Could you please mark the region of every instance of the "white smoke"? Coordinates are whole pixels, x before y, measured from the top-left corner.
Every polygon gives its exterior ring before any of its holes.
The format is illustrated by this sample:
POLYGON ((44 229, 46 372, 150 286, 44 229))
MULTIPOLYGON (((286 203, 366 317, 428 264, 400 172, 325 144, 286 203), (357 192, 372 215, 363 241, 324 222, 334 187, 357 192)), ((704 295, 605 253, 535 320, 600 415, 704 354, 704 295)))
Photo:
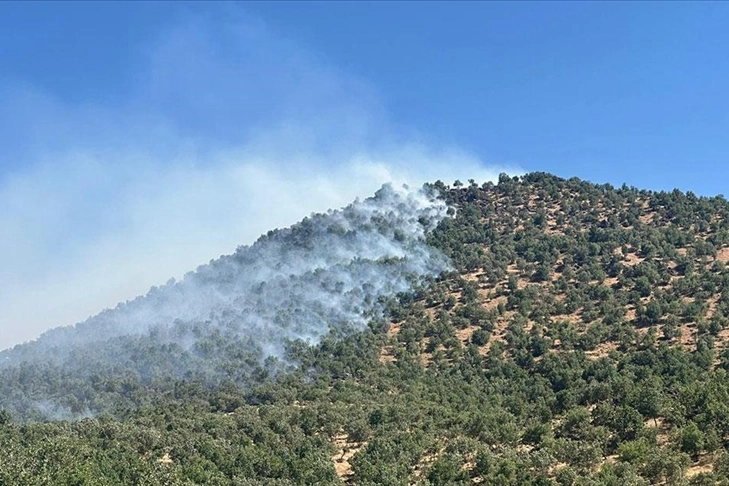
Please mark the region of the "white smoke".
POLYGON ((249 247, 240 247, 234 254, 217 259, 187 274, 179 283, 172 280, 162 287, 153 289, 146 295, 95 316, 75 327, 49 331, 37 341, 8 353, 11 365, 22 360, 36 360, 49 353, 58 364, 84 346, 101 347, 120 336, 154 334, 157 344, 174 343, 193 353, 197 338, 185 330, 203 323, 210 329, 222 330, 230 337, 245 337, 259 352, 260 360, 273 356, 285 361, 286 344, 299 339, 313 345, 332 330, 363 330, 370 320, 381 315, 381 300, 409 290, 424 279, 436 276, 450 267, 445 257, 425 242, 425 234, 446 216, 446 204, 422 191, 385 185, 373 197, 325 214, 315 214, 287 229, 271 231, 249 247))
POLYGON ((282 350, 286 340, 302 339, 313 345, 333 327, 345 322, 361 330, 376 311, 379 298, 409 290, 412 284, 436 275, 448 268, 444 257, 425 244, 424 233, 445 217, 446 208, 443 202, 425 196, 422 192, 388 186, 383 187, 374 197, 350 205, 342 210, 312 216, 290 228, 265 235, 251 247, 241 247, 235 254, 218 259, 190 273, 179 283, 172 282, 140 299, 95 318, 104 323, 104 336, 147 331, 151 325, 166 326, 176 320, 225 322, 273 349, 282 350))
POLYGON ((227 12, 220 17, 192 16, 178 20, 145 42, 129 78, 129 88, 119 100, 73 102, 25 83, 0 82, 0 166, 14 168, 0 173, 0 268, 0 349, 34 338, 51 327, 76 323, 135 296, 216 256, 227 253, 272 228, 289 226, 310 213, 343 206, 357 197, 366 197, 386 182, 416 185, 441 179, 449 183, 456 179, 494 180, 502 168, 485 167, 476 156, 437 142, 391 120, 374 86, 322 60, 320 56, 270 30, 261 22, 227 12))

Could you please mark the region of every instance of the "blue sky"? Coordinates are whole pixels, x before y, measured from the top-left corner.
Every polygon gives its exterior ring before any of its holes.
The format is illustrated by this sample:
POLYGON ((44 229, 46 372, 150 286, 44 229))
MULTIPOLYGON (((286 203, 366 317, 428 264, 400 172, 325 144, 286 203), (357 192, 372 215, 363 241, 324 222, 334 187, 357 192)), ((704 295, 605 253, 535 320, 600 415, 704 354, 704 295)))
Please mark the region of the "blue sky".
POLYGON ((284 3, 0 2, 0 224, 5 234, 0 244, 0 264, 6 273, 0 284, 0 348, 33 337, 52 325, 71 324, 224 253, 274 227, 288 225, 313 211, 322 211, 370 194, 383 182, 494 178, 498 172, 548 171, 563 176, 660 190, 677 188, 707 195, 726 193, 729 120, 728 3, 364 2, 284 3))
POLYGON ((515 163, 527 170, 543 170, 566 176, 574 175, 600 182, 627 183, 657 189, 684 188, 707 194, 724 193, 729 131, 729 28, 729 3, 594 2, 420 3, 405 2, 396 4, 296 5, 258 4, 255 10, 284 31, 325 53, 335 62, 367 78, 382 91, 389 111, 397 120, 477 153, 482 159, 515 163))

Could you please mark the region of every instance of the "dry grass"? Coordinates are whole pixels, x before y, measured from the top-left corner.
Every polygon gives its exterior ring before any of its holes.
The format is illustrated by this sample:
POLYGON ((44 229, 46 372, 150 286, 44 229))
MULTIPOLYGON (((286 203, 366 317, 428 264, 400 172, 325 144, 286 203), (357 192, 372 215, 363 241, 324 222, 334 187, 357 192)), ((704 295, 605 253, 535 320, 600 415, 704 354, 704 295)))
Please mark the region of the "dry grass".
POLYGON ((349 441, 347 434, 341 434, 333 437, 333 442, 336 449, 336 454, 331 458, 333 459, 336 473, 340 480, 346 484, 350 484, 353 471, 350 462, 351 458, 360 450, 366 446, 366 442, 359 443, 349 441))
POLYGON ((687 469, 685 473, 685 477, 689 478, 697 475, 701 473, 709 473, 713 472, 713 465, 712 456, 707 454, 708 455, 701 456, 697 462, 693 464, 687 469))
POLYGON ((654 212, 648 212, 650 213, 645 213, 639 216, 639 221, 644 224, 651 224, 655 221, 656 213, 654 212))
POLYGON ((611 342, 606 342, 597 346, 594 350, 586 351, 585 354, 588 358, 592 360, 596 360, 607 356, 613 351, 617 351, 618 347, 617 343, 611 342))
POLYGON ((729 247, 725 247, 720 249, 717 253, 716 260, 720 262, 725 263, 729 262, 729 247))
POLYGON ((638 256, 637 254, 633 253, 629 253, 626 255, 624 255, 623 264, 627 266, 635 266, 644 261, 645 259, 638 256))
POLYGON ((169 453, 170 452, 165 452, 165 453, 161 458, 157 459, 158 462, 165 465, 168 465, 173 463, 173 461, 169 453))

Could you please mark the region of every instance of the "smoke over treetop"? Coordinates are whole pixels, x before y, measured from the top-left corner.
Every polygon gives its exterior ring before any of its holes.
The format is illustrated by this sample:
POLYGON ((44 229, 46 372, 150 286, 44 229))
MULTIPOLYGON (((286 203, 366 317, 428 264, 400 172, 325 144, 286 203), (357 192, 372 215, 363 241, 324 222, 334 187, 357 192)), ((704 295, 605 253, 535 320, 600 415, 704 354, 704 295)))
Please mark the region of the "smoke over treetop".
MULTIPOLYGON (((221 257, 189 273, 178 283, 173 280, 141 297, 106 311, 75 326, 51 330, 35 341, 0 354, 0 363, 7 369, 45 361, 80 377, 102 370, 129 369, 143 379, 152 380, 161 376, 241 379, 250 371, 226 367, 226 356, 242 352, 249 364, 260 365, 269 357, 285 360, 286 345, 298 339, 314 345, 330 331, 362 330, 372 318, 380 316, 382 299, 407 290, 424 278, 435 276, 449 268, 445 257, 425 243, 424 235, 446 216, 446 204, 424 192, 384 185, 372 198, 356 202, 340 210, 314 215, 287 229, 270 231, 249 247, 239 247, 234 254, 221 257)), ((53 400, 55 391, 45 391, 37 396, 26 397, 35 400, 53 400)))
MULTIPOLYGON (((384 182, 420 184, 426 181, 472 177, 494 181, 502 168, 485 165, 476 154, 392 118, 374 85, 258 19, 229 4, 196 13, 185 11, 152 29, 147 39, 116 40, 130 48, 113 80, 129 80, 128 90, 116 100, 109 99, 109 85, 88 86, 96 77, 72 75, 78 96, 68 97, 58 90, 22 79, 17 83, 0 83, 0 138, 3 148, 0 158, 0 264, 5 278, 0 280, 0 350, 24 342, 55 326, 72 324, 138 295, 172 276, 179 278, 202 261, 231 251, 238 244, 248 244, 270 228, 289 226, 310 213, 343 206, 357 197, 369 196, 384 182), (89 95, 103 93, 102 100, 89 95)), ((81 27, 76 34, 91 35, 83 44, 102 48, 93 32, 81 27)))

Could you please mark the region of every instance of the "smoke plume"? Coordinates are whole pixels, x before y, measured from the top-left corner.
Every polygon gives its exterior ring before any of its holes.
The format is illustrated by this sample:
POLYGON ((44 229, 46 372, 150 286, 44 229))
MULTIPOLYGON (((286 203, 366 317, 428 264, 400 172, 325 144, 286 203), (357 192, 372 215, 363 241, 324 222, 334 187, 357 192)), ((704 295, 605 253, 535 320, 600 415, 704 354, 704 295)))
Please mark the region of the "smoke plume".
MULTIPOLYGON (((130 373, 146 382, 166 377, 241 381, 250 371, 249 367, 230 367, 232 357, 244 352, 249 366, 288 362, 285 349, 294 341, 315 345, 327 334, 363 330, 371 320, 382 317, 382 301, 450 268, 445 257, 425 243, 425 234, 446 217, 447 205, 423 191, 385 185, 371 198, 355 202, 342 209, 322 214, 315 214, 286 229, 270 231, 250 246, 239 247, 234 253, 209 262, 177 282, 172 279, 164 286, 151 289, 146 295, 106 311, 79 324, 46 332, 37 340, 0 353, 6 384, 20 368, 44 363, 80 379, 88 379, 93 373, 130 373)), ((53 391, 25 397, 48 408, 55 398, 53 391)), ((77 408, 87 414, 87 404, 77 404, 77 408)), ((56 391, 67 396, 69 390, 56 391)))
POLYGON ((180 279, 186 271, 241 244, 250 244, 266 230, 290 226, 309 214, 343 206, 356 198, 369 196, 384 183, 417 185, 438 179, 449 182, 459 179, 494 180, 505 168, 488 165, 454 141, 435 139, 391 115, 377 86, 269 26, 232 5, 209 8, 204 13, 174 17, 129 48, 131 66, 123 63, 117 77, 128 81, 117 97, 94 98, 85 87, 92 77, 78 76, 77 98, 25 80, 0 80, 0 226, 3 232, 0 244, 0 350, 33 339, 52 327, 77 323, 172 277, 180 279))

